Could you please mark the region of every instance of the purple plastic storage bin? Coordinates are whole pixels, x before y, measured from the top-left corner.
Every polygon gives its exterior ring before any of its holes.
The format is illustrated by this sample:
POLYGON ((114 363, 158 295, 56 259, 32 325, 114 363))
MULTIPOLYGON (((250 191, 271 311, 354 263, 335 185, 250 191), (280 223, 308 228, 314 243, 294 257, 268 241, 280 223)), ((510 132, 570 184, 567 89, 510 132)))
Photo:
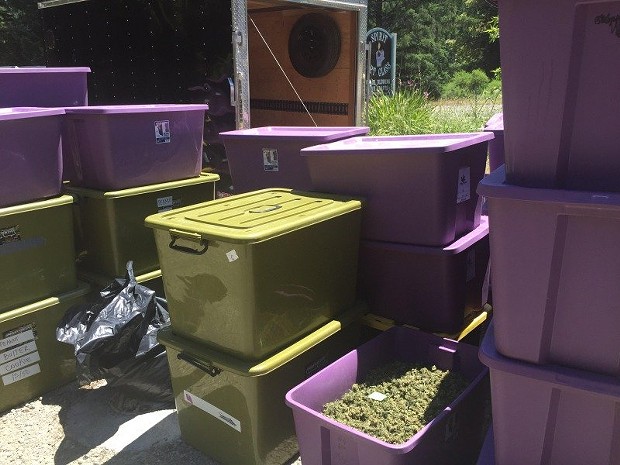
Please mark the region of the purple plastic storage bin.
POLYGON ((21 204, 59 195, 61 190, 62 167, 61 158, 61 125, 64 109, 24 108, 0 108, 0 158, 2 165, 0 172, 0 207, 21 204))
POLYGON ((492 426, 490 426, 487 432, 487 434, 481 449, 479 457, 475 465, 495 465, 495 457, 494 438, 492 426))
POLYGON ((266 188, 279 187, 301 190, 310 190, 311 184, 306 164, 300 156, 300 150, 305 147, 367 134, 369 127, 306 127, 270 126, 221 132, 220 137, 224 143, 235 192, 242 193, 266 188))
POLYGON ((481 203, 474 189, 484 175, 487 155, 487 141, 493 138, 493 133, 481 133, 359 137, 302 149, 301 153, 307 161, 313 190, 317 191, 365 197, 362 228, 362 239, 431 246, 444 246, 476 228, 480 223, 481 203))
POLYGON ((368 303, 370 312, 393 320, 399 324, 408 324, 428 331, 452 333, 462 329, 464 321, 464 311, 467 304, 479 309, 486 302, 483 291, 489 260, 488 219, 482 216, 480 225, 473 231, 445 247, 428 247, 363 240, 360 245, 358 292, 368 303))
POLYGON ((503 111, 506 124, 505 142, 507 179, 511 184, 534 187, 586 190, 620 191, 620 157, 615 139, 620 122, 617 103, 620 99, 620 90, 616 77, 620 60, 620 39, 616 33, 617 18, 620 13, 620 1, 546 0, 501 0, 499 4, 503 101, 503 111))
POLYGON ((504 134, 503 113, 499 112, 492 116, 485 124, 484 131, 488 131, 494 133, 494 138, 489 141, 488 151, 489 155, 489 166, 491 171, 493 171, 503 164, 505 163, 504 148, 504 134))
POLYGON ((477 347, 450 340, 402 326, 394 326, 333 363, 286 393, 286 404, 292 409, 301 458, 303 465, 448 465, 471 463, 475 461, 484 437, 483 420, 485 405, 489 392, 487 377, 488 371, 478 360, 477 347), (465 391, 421 430, 406 442, 401 444, 390 444, 326 417, 321 413, 325 403, 338 399, 356 383, 362 381, 368 371, 396 360, 434 364, 441 369, 455 369, 472 382, 465 391))
POLYGON ((478 192, 487 198, 489 209, 491 260, 491 276, 497 348, 505 356, 541 364, 553 363, 620 376, 618 353, 620 349, 620 312, 617 307, 620 300, 620 246, 620 194, 527 188, 510 185, 505 182, 504 168, 502 167, 480 181, 478 192))
POLYGON ((562 465, 610 465, 618 463, 620 456, 620 382, 618 378, 560 366, 541 366, 518 361, 500 355, 495 348, 492 323, 489 327, 480 347, 480 358, 490 369, 495 461, 496 465, 525 465, 529 464, 562 465))
POLYGON ((101 190, 117 190, 189 178, 199 176, 202 165, 202 141, 205 110, 209 105, 158 104, 154 105, 127 105, 66 108, 66 115, 63 130, 63 155, 65 166, 69 165, 66 178, 75 186, 101 190))
POLYGON ((4 68, 0 67, 0 107, 60 107, 88 105, 87 80, 87 75, 91 70, 86 67, 8 67, 4 68))

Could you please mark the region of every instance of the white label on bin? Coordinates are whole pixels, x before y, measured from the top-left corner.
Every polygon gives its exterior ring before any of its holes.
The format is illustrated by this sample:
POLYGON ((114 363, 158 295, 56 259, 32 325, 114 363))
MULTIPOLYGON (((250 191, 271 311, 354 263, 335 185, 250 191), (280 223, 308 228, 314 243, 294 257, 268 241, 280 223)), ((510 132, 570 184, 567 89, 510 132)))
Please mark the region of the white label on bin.
POLYGON ((470 194, 470 167, 460 167, 458 177, 457 200, 457 204, 464 202, 470 199, 471 195, 470 194))
POLYGON ((0 353, 0 363, 4 363, 35 351, 37 350, 36 342, 31 341, 24 344, 20 345, 0 353))
POLYGON ((27 366, 40 361, 40 356, 37 350, 34 353, 28 354, 19 358, 6 363, 0 365, 0 375, 4 375, 11 372, 21 369, 27 366))
POLYGON ((37 374, 41 372, 40 365, 37 363, 6 375, 2 376, 2 381, 5 386, 24 379, 37 374))
POLYGON ((263 148, 262 151, 263 157, 264 171, 279 171, 278 156, 278 150, 274 148, 263 148))
POLYGON ((171 139, 170 124, 169 120, 163 120, 154 122, 156 144, 170 143, 171 139))
POLYGON ((466 282, 468 282, 475 278, 476 274, 476 263, 475 250, 471 249, 467 254, 466 261, 466 282))
POLYGON ((229 263, 235 261, 240 258, 239 257, 236 251, 236 250, 233 249, 226 253, 229 263))
POLYGON ((165 197, 157 198, 157 207, 159 212, 163 211, 170 210, 172 209, 174 204, 172 196, 169 196, 165 197))
POLYGON ((201 398, 189 392, 184 390, 184 399, 187 403, 200 409, 213 416, 237 431, 241 433, 241 425, 240 421, 220 409, 201 398))
POLYGON ((11 242, 21 241, 21 237, 18 224, 7 228, 0 229, 0 245, 11 242))
POLYGON ((0 340, 0 350, 6 349, 23 343, 35 339, 33 331, 31 330, 24 331, 5 338, 0 340))

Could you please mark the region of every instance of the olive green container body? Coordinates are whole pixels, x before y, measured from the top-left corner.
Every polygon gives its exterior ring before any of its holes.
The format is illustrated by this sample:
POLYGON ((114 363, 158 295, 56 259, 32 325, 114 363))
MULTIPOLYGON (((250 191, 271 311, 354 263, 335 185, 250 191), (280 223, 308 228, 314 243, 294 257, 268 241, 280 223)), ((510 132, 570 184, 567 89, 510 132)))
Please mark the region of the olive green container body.
POLYGON ((0 313, 53 296, 68 292, 77 287, 73 229, 72 209, 73 197, 66 195, 51 199, 7 207, 0 209, 0 313))
POLYGON ((233 196, 190 209, 182 209, 166 215, 147 218, 147 223, 153 225, 173 331, 179 335, 230 353, 237 357, 256 360, 271 354, 330 320, 352 306, 355 300, 357 262, 361 213, 359 202, 321 199, 314 214, 303 207, 283 207, 271 213, 261 213, 272 205, 286 205, 294 196, 303 204, 314 199, 290 192, 281 197, 282 190, 265 190, 233 196), (249 211, 259 212, 255 218, 249 211))
POLYGON ((215 174, 203 174, 198 177, 152 185, 107 192, 75 187, 66 187, 67 192, 75 196, 75 231, 78 260, 78 269, 110 276, 124 276, 127 261, 133 260, 135 275, 151 272, 159 268, 156 248, 152 232, 144 226, 144 219, 151 214, 214 199, 216 182, 220 177, 215 174))
POLYGON ((347 324, 343 321, 333 320, 269 358, 256 362, 245 361, 175 335, 170 327, 159 332, 158 339, 166 348, 182 440, 224 465, 283 465, 299 451, 292 414, 284 402, 285 392, 356 347, 359 342, 359 320, 347 324))
POLYGON ((73 346, 56 341, 56 327, 67 310, 72 306, 86 301, 90 290, 88 284, 80 283, 75 290, 56 297, 52 297, 0 314, 0 412, 9 409, 21 403, 29 401, 44 393, 69 382, 75 378, 75 359, 73 346))
MULTIPOLYGON (((110 284, 115 279, 121 278, 125 276, 109 276, 86 272, 78 272, 78 278, 82 281, 89 283, 92 287, 91 296, 92 300, 96 299, 100 291, 110 284)), ((154 291, 156 296, 165 299, 165 295, 161 270, 158 269, 154 271, 135 276, 137 282, 142 285, 154 291)))

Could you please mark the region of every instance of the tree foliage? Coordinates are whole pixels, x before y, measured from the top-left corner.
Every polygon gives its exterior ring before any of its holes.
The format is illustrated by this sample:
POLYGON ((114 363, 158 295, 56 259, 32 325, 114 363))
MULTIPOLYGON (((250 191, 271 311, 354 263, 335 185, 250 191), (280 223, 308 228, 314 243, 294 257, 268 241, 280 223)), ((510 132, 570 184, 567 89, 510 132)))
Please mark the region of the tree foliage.
POLYGON ((498 31, 493 28, 498 8, 489 0, 369 0, 369 28, 380 27, 397 34, 397 75, 401 83, 419 88, 435 97, 439 96, 442 88, 458 70, 469 71, 479 68, 490 74, 492 70, 499 67, 499 43, 491 36, 498 31))
POLYGON ((37 9, 37 2, 33 0, 0 0, 0 66, 15 66, 44 65, 44 51, 42 29, 37 9))

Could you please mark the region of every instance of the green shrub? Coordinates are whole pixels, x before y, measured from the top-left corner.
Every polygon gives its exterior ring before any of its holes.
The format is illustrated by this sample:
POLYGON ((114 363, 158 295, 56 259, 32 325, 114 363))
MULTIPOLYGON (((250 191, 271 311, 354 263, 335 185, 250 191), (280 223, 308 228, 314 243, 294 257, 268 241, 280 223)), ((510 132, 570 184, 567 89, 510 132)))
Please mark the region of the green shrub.
POLYGON ((431 127, 432 107, 427 98, 420 92, 416 90, 399 90, 392 96, 379 93, 373 94, 368 104, 367 123, 370 128, 369 135, 400 135, 428 133, 431 127))
POLYGON ((489 77, 481 69, 476 69, 470 72, 462 71, 458 71, 447 84, 443 87, 442 97, 449 99, 458 99, 475 97, 482 94, 490 81, 489 77))

